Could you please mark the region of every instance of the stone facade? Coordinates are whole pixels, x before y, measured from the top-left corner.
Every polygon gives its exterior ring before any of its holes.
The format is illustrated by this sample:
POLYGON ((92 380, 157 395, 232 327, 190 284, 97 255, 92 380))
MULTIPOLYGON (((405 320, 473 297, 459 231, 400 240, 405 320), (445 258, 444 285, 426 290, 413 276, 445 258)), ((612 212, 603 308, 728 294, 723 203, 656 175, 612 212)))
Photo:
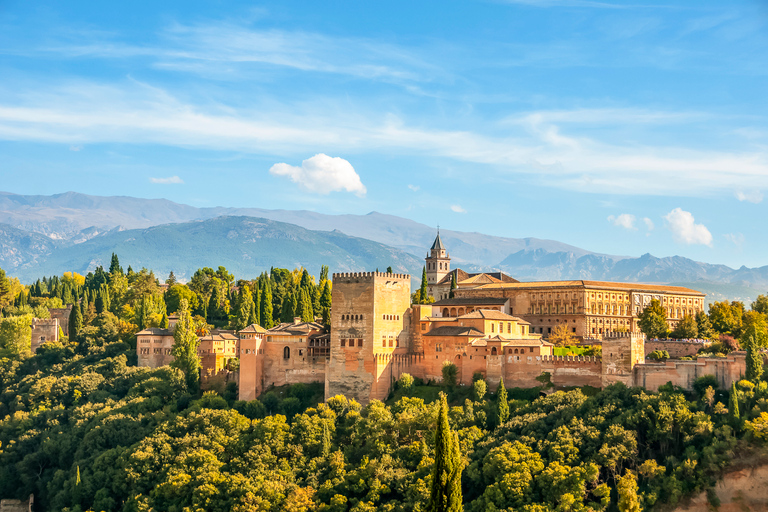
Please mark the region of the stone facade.
POLYGON ((147 328, 137 333, 137 346, 138 366, 156 368, 170 364, 173 359, 171 352, 174 343, 173 332, 171 329, 154 328, 147 328))
POLYGON ((31 349, 32 353, 36 353, 37 349, 46 342, 53 341, 59 341, 59 322, 56 318, 44 319, 33 318, 31 326, 31 349))
POLYGON ((57 319, 62 330, 65 336, 69 336, 69 319, 73 305, 69 304, 62 308, 49 308, 50 316, 53 319, 57 319))
POLYGON ((647 340, 645 343, 645 355, 647 356, 651 353, 657 350, 667 351, 671 358, 689 357, 694 355, 703 347, 702 343, 687 341, 665 340, 647 340))

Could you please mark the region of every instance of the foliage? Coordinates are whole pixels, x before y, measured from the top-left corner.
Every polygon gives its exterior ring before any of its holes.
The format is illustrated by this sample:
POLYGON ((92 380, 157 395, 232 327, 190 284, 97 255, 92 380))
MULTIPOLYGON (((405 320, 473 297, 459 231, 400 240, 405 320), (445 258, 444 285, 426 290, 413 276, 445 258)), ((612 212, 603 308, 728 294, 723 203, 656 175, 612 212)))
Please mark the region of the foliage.
POLYGON ((177 368, 185 374, 188 387, 193 390, 197 388, 199 381, 200 360, 197 354, 197 349, 199 343, 187 301, 182 299, 179 311, 179 319, 175 327, 174 334, 174 342, 171 352, 174 358, 171 364, 174 368, 177 368))
POLYGON ((457 384, 458 369, 456 365, 445 360, 442 367, 442 382, 444 386, 451 390, 455 388, 457 384))
POLYGON ((666 338, 668 330, 666 319, 666 314, 658 299, 653 299, 649 305, 642 311, 639 317, 639 325, 641 330, 649 339, 656 338, 666 338))
POLYGON ((31 331, 32 315, 22 315, 18 316, 8 317, 0 319, 0 348, 17 357, 31 354, 31 331))
POLYGON ((664 361, 670 357, 668 351, 664 350, 656 350, 648 354, 647 358, 656 361, 664 361))
POLYGON ((764 366, 762 354, 759 351, 759 346, 754 337, 749 337, 746 341, 746 378, 751 381, 757 383, 762 375, 764 370, 763 366, 764 366))
POLYGON ((675 339, 694 339, 699 336, 698 325, 695 318, 690 315, 685 315, 670 334, 671 337, 675 339))
POLYGON ((451 430, 448 418, 448 408, 446 396, 441 394, 437 423, 435 430, 434 453, 434 460, 431 478, 431 488, 429 500, 426 511, 431 512, 458 512, 463 510, 462 502, 461 477, 463 466, 460 453, 459 440, 456 434, 451 430))
POLYGON ((560 323, 554 328, 549 336, 548 341, 552 343, 558 347, 561 347, 573 344, 575 340, 567 324, 565 323, 560 323))

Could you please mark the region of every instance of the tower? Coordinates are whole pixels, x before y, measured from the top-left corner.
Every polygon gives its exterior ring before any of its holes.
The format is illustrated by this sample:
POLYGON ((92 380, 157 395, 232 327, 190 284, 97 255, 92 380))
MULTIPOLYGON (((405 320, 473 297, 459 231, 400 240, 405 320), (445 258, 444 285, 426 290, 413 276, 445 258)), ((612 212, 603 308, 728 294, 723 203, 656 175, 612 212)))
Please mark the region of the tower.
POLYGON ((440 237, 439 228, 436 236, 429 253, 425 259, 426 263, 427 285, 427 294, 438 299, 436 290, 436 286, 450 271, 450 257, 440 237))

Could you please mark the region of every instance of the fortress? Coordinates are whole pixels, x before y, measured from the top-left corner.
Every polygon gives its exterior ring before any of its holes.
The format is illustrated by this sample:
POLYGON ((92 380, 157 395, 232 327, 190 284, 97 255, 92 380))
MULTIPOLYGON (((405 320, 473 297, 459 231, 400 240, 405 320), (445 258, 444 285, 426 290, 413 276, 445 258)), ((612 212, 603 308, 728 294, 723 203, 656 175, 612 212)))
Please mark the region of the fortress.
POLYGON ((438 235, 426 259, 429 291, 441 300, 429 305, 411 304, 411 280, 409 275, 377 272, 343 273, 333 274, 332 307, 330 334, 323 333, 320 324, 284 324, 270 331, 253 325, 240 332, 239 399, 253 400, 272 385, 315 382, 325 383, 326 397, 342 394, 364 404, 374 399, 385 400, 394 382, 404 373, 427 380, 441 380, 443 364, 456 364, 458 383, 469 386, 475 373, 481 373, 492 387, 503 378, 507 387, 533 387, 542 384, 536 379, 546 372, 555 386, 605 386, 618 382, 654 390, 668 382, 690 390, 695 378, 713 374, 724 388, 745 374, 745 353, 735 352, 726 358, 701 358, 695 361, 676 360, 655 364, 645 363, 645 340, 638 327, 638 314, 656 297, 666 310, 671 328, 685 315, 703 310, 704 294, 686 288, 656 285, 586 281, 521 283, 502 273, 471 274, 458 270, 450 271, 450 257, 438 235), (546 341, 554 326, 564 322, 576 338, 602 343, 602 358, 555 356, 552 344, 546 341), (456 282, 454 298, 450 298, 452 282, 456 282))

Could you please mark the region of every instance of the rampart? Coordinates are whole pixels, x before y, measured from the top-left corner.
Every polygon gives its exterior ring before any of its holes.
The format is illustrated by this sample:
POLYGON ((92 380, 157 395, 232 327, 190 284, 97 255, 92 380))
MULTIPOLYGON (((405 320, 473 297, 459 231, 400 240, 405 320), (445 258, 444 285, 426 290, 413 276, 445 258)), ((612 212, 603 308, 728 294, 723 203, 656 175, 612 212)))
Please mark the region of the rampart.
POLYGON ((550 372, 550 380, 554 385, 559 387, 574 386, 586 386, 601 387, 602 383, 602 358, 598 357, 580 356, 542 356, 541 367, 542 371, 550 372))
POLYGON ((634 385, 643 387, 652 391, 658 390, 659 386, 664 385, 670 382, 676 386, 691 390, 694 382, 697 378, 707 375, 714 375, 720 387, 726 389, 734 382, 742 379, 746 372, 746 352, 733 352, 726 357, 705 357, 690 361, 669 360, 665 363, 650 363, 635 365, 634 370, 634 385))
POLYGON ((31 349, 32 353, 36 353, 37 349, 47 341, 59 341, 59 324, 58 320, 54 318, 46 319, 42 319, 34 318, 31 325, 31 349))
POLYGON ((411 276, 408 274, 391 273, 381 272, 351 272, 347 273, 333 273, 332 278, 334 281, 339 280, 351 279, 371 281, 372 282, 375 277, 398 279, 404 279, 410 281, 411 276))
POLYGON ((645 355, 646 357, 651 353, 657 350, 667 351, 671 358, 689 357, 694 355, 706 344, 687 341, 667 340, 653 340, 645 342, 645 355))

